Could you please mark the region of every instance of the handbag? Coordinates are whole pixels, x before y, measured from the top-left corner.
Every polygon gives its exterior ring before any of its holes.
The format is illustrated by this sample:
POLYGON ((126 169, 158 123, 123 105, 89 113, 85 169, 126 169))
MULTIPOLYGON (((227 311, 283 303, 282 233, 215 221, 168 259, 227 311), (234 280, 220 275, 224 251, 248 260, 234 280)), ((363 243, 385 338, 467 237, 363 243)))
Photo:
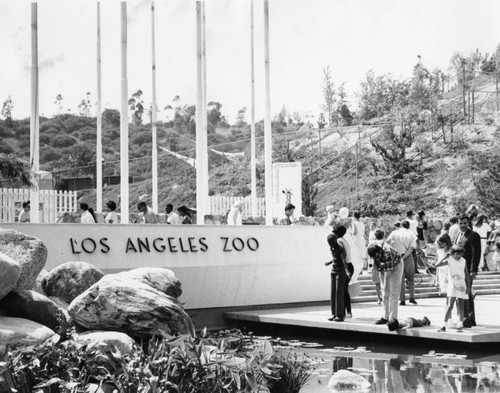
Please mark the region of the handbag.
POLYGON ((361 295, 363 291, 363 289, 360 282, 358 281, 353 281, 355 282, 350 282, 348 286, 348 292, 351 298, 353 298, 361 295))

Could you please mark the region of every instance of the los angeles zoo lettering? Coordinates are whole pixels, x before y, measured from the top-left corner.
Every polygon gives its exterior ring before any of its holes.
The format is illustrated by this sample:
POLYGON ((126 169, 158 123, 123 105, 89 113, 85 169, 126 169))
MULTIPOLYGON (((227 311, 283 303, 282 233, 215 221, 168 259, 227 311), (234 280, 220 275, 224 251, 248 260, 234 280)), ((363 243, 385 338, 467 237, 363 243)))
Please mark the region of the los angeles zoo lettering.
MULTIPOLYGON (((210 249, 207 239, 204 237, 185 237, 187 238, 178 237, 134 238, 129 237, 123 245, 123 250, 127 253, 145 253, 156 252, 160 253, 167 252, 174 253, 181 252, 185 253, 206 252, 210 249)), ((71 249, 73 254, 91 254, 97 252, 105 254, 109 253, 112 248, 107 237, 96 239, 88 237, 81 239, 70 238, 71 249)), ((232 238, 228 237, 220 237, 220 242, 219 246, 223 252, 229 252, 256 251, 259 247, 258 239, 251 237, 244 239, 237 237, 232 238)))

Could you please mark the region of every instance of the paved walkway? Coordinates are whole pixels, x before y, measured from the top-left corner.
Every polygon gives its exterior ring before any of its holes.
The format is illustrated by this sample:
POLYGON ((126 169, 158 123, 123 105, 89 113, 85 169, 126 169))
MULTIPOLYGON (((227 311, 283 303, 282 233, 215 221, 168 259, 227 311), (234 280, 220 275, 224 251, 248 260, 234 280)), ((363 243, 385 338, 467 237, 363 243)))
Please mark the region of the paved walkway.
POLYGON ((331 315, 330 306, 321 306, 294 308, 228 312, 224 314, 224 318, 237 320, 298 326, 337 330, 417 337, 447 341, 455 341, 467 343, 477 343, 500 342, 500 295, 483 295, 475 298, 477 326, 460 332, 455 329, 449 329, 445 332, 437 332, 443 321, 445 310, 446 298, 430 298, 418 299, 418 305, 399 306, 399 314, 398 319, 403 319, 408 317, 421 318, 426 315, 431 322, 431 326, 390 332, 386 325, 375 325, 375 321, 382 316, 382 306, 373 302, 359 303, 352 303, 353 318, 342 322, 331 322, 327 320, 331 315))

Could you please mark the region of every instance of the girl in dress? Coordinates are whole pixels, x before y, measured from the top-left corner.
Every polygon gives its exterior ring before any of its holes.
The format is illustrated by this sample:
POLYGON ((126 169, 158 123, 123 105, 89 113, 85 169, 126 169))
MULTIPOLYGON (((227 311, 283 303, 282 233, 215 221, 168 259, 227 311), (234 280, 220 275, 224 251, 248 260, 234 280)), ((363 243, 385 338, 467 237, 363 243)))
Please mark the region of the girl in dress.
POLYGON ((455 301, 457 304, 457 311, 459 319, 457 326, 458 331, 463 331, 464 307, 464 303, 468 299, 470 291, 470 284, 468 271, 466 265, 465 260, 462 256, 464 249, 458 245, 453 245, 451 248, 449 253, 434 266, 438 267, 447 264, 449 268, 447 295, 447 306, 443 326, 437 332, 442 332, 446 331, 446 325, 451 316, 455 301))
MULTIPOLYGON (((449 252, 452 246, 452 242, 450 236, 447 234, 443 234, 438 237, 436 241, 437 249, 437 261, 441 261, 449 252)), ((447 265, 437 267, 437 279, 440 293, 446 293, 448 283, 449 269, 447 265)))

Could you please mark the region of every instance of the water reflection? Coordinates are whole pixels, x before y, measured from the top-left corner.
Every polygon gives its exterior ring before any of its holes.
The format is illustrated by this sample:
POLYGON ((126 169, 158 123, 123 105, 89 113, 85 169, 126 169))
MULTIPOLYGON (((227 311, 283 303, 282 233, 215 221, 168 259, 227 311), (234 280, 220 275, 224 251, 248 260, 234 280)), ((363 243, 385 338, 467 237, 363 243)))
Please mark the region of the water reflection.
POLYGON ((324 350, 308 354, 318 359, 318 367, 310 381, 301 391, 301 393, 337 392, 404 393, 402 392, 428 393, 441 392, 445 393, 490 392, 500 392, 500 369, 497 355, 472 360, 463 355, 445 354, 430 352, 420 356, 399 354, 373 353, 363 348, 351 351, 333 350, 324 350), (334 382, 331 377, 337 375, 338 370, 348 370, 368 381, 371 387, 365 389, 348 379, 329 387, 334 382), (488 361, 493 358, 498 361, 488 361))

